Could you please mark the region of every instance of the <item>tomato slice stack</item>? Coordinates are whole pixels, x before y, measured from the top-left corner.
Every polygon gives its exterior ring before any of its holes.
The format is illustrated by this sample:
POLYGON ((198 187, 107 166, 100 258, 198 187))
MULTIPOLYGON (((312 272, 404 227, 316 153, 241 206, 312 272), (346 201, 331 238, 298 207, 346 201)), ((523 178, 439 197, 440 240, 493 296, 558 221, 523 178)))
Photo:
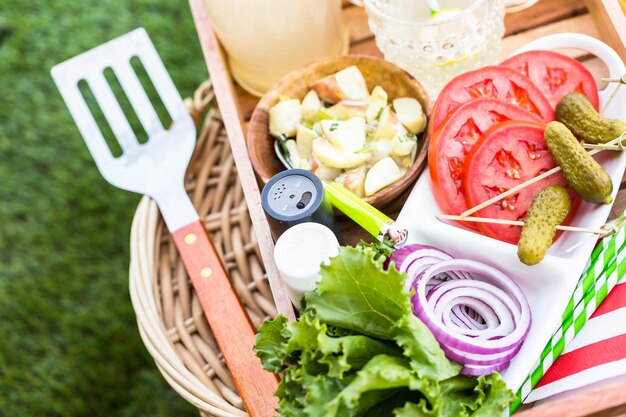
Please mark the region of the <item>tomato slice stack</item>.
MULTIPOLYGON (((598 91, 593 77, 581 64, 569 57, 548 51, 529 51, 510 58, 500 66, 491 66, 462 74, 451 81, 441 92, 432 112, 429 128, 430 140, 428 154, 429 170, 436 200, 443 210, 450 214, 459 214, 556 166, 543 137, 545 123, 554 119, 554 108, 562 96, 571 92, 579 92, 587 96, 592 104, 598 109, 598 91)), ((508 220, 523 220, 536 193, 550 184, 568 186, 564 178, 559 172, 477 212, 477 216, 508 220)), ((517 245, 521 231, 521 227, 486 223, 463 223, 465 227, 476 228, 485 235, 517 245)), ((571 191, 573 212, 580 201, 571 191)))

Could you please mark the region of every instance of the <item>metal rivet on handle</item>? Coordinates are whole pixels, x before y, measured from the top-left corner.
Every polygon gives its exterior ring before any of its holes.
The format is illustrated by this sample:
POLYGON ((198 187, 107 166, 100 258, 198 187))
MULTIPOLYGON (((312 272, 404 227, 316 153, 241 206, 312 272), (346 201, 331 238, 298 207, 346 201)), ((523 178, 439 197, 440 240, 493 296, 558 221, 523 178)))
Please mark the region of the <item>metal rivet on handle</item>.
POLYGON ((209 267, 204 267, 201 271, 200 273, 203 278, 209 278, 212 273, 212 269, 209 267))
POLYGON ((190 245, 194 243, 197 239, 196 235, 194 233, 190 233, 186 235, 184 239, 185 243, 189 244, 190 245))

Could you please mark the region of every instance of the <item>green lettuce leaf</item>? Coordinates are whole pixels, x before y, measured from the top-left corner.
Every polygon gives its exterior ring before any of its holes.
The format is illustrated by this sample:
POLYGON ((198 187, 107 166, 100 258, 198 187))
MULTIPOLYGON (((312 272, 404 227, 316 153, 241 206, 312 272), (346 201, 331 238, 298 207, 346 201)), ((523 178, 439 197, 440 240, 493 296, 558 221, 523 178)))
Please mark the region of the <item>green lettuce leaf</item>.
POLYGON ((443 397, 441 414, 445 416, 450 416, 469 417, 470 413, 476 409, 481 404, 484 399, 484 392, 478 387, 477 386, 478 382, 476 378, 459 375, 441 383, 441 392, 443 397), (476 387, 480 389, 475 391, 476 387))
MULTIPOLYGON (((439 415, 437 410, 429 410, 423 402, 418 404, 411 402, 407 402, 401 407, 395 408, 393 411, 393 417, 430 417, 439 415)), ((453 416, 457 417, 456 415, 453 416)))
MULTIPOLYGON (((436 381, 419 378, 409 365, 409 361, 404 358, 381 355, 377 355, 369 361, 365 367, 359 372, 354 380, 344 389, 339 393, 337 397, 326 406, 326 413, 322 416, 329 417, 358 416, 385 398, 391 396, 398 388, 408 388, 413 391, 418 391, 428 400, 430 404, 438 402, 439 386, 436 381)), ((427 402, 423 401, 424 407, 427 402)))
POLYGON ((337 337, 332 337, 327 325, 321 322, 317 317, 308 314, 302 316, 299 321, 290 323, 284 316, 280 315, 274 320, 264 322, 260 328, 256 340, 254 351, 261 360, 265 369, 277 373, 288 364, 297 364, 307 367, 308 372, 314 373, 323 372, 332 377, 342 377, 346 371, 361 369, 370 359, 378 354, 384 354, 402 357, 402 350, 394 344, 378 340, 362 335, 352 335, 337 337))
POLYGON ((500 416, 502 413, 515 398, 513 392, 508 389, 505 382, 498 373, 494 373, 488 376, 472 377, 460 375, 447 380, 441 383, 441 400, 442 408, 439 415, 445 416, 474 417, 481 417, 500 416))
MULTIPOLYGON (((417 391, 412 391, 407 388, 396 390, 392 396, 370 408, 361 417, 370 417, 393 416, 394 412, 398 412, 404 407, 410 404, 416 406, 415 402, 422 403, 423 407, 427 410, 428 406, 424 400, 423 396, 417 391)), ((425 411, 422 415, 430 417, 433 413, 429 411, 425 411)), ((408 416, 415 415, 419 416, 421 414, 407 414, 408 416)))
POLYGON ((284 346, 289 341, 289 335, 286 330, 289 320, 282 314, 277 316, 274 320, 265 321, 260 327, 255 341, 254 352, 260 359, 265 370, 275 373, 281 372, 287 356, 284 346))
MULTIPOLYGON (((402 357, 402 351, 392 344, 383 342, 363 335, 352 335, 337 337, 329 336, 327 325, 320 322, 319 318, 305 315, 299 321, 289 326, 289 331, 292 335, 291 339, 285 345, 284 349, 288 355, 300 351, 314 351, 318 353, 315 358, 319 363, 328 365, 327 374, 332 377, 342 377, 345 372, 351 370, 360 370, 372 357, 382 353, 402 357)), ((305 365, 301 360, 301 365, 305 365)))
POLYGON ((290 367, 285 373, 277 391, 280 400, 278 408, 279 417, 305 416, 310 417, 315 417, 322 416, 326 405, 336 397, 351 381, 355 377, 353 375, 342 378, 333 378, 323 374, 313 375, 306 371, 306 369, 301 367, 290 367))
POLYGON ((385 272, 381 268, 382 263, 372 249, 366 251, 342 246, 339 251, 339 255, 331 260, 329 265, 322 265, 321 273, 322 279, 318 284, 316 291, 306 294, 306 313, 311 311, 324 322, 361 333, 374 338, 395 341, 404 351, 404 355, 411 359, 411 365, 420 377, 427 377, 438 381, 447 379, 458 374, 461 368, 447 359, 430 330, 418 319, 413 315, 408 295, 403 291, 404 275, 391 268, 385 272))
POLYGON ((355 249, 364 253, 372 256, 372 258, 378 265, 382 265, 386 259, 390 257, 394 249, 378 241, 376 241, 369 243, 362 240, 356 245, 355 249))
POLYGON ((326 406, 351 382, 354 377, 354 373, 350 376, 345 378, 334 378, 321 375, 316 376, 312 383, 307 385, 308 393, 306 400, 306 404, 303 410, 306 417, 318 417, 324 415, 326 406))
POLYGON ((498 416, 502 414, 516 398, 514 393, 508 388, 505 382, 498 373, 494 373, 486 376, 481 376, 477 378, 478 384, 474 391, 479 392, 478 398, 484 397, 481 403, 476 405, 475 412, 471 414, 471 417, 483 417, 498 416))

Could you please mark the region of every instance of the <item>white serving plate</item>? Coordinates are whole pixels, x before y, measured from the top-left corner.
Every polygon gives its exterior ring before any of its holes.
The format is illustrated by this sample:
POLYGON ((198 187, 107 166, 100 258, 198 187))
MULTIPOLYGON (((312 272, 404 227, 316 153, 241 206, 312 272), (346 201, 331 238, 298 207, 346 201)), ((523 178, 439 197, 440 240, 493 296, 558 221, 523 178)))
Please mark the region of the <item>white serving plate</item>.
MULTIPOLYGON (((442 249, 457 257, 473 259, 492 265, 506 272, 523 290, 530 304, 532 315, 532 322, 529 334, 520 351, 512 361, 510 367, 501 374, 511 389, 517 391, 536 362, 549 339, 561 324, 561 317, 597 240, 584 233, 565 232, 551 248, 543 261, 534 266, 526 266, 518 260, 516 246, 487 237, 463 228, 456 223, 447 224, 439 221, 434 217, 442 213, 433 196, 429 171, 425 170, 417 182, 397 219, 409 232, 409 243, 419 243, 431 245, 442 249), (566 254, 566 249, 581 241, 580 246, 566 254)), ((541 49, 582 49, 594 54, 607 65, 611 77, 620 78, 626 70, 624 64, 614 50, 599 40, 585 35, 570 33, 563 33, 548 36, 535 40, 516 52, 541 49)), ((611 205, 594 205, 583 201, 570 225, 595 228, 604 224, 609 216, 611 205)), ((626 164, 626 153, 605 151, 598 154, 598 160, 611 176, 614 185, 613 198, 617 194, 626 164)), ((623 88, 605 113, 607 117, 626 119, 626 88, 623 88)), ((600 104, 602 108, 618 84, 611 84, 600 93, 600 104)))

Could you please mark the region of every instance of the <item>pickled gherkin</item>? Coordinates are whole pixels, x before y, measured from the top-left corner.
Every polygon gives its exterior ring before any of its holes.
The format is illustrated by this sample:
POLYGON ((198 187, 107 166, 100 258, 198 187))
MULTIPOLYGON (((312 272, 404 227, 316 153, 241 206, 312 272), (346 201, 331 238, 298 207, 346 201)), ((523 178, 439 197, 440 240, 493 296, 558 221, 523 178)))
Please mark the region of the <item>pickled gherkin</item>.
POLYGON ((557 185, 550 185, 539 192, 534 198, 526 216, 518 245, 518 256, 521 262, 527 265, 534 265, 542 260, 552 243, 556 234, 556 227, 562 223, 568 215, 571 205, 570 197, 566 189, 557 185))
POLYGON ((567 182, 575 193, 585 201, 600 204, 608 204, 612 202, 613 183, 609 175, 604 169, 584 148, 568 128, 564 124, 554 121, 547 124, 544 134, 544 138, 553 157, 562 170, 567 182))
POLYGON ((606 143, 617 138, 624 133, 626 133, 626 122, 618 119, 611 119, 599 114, 584 95, 579 93, 571 93, 564 96, 559 102, 556 108, 556 112, 557 120, 564 124, 578 138, 586 142, 595 144, 606 143))

